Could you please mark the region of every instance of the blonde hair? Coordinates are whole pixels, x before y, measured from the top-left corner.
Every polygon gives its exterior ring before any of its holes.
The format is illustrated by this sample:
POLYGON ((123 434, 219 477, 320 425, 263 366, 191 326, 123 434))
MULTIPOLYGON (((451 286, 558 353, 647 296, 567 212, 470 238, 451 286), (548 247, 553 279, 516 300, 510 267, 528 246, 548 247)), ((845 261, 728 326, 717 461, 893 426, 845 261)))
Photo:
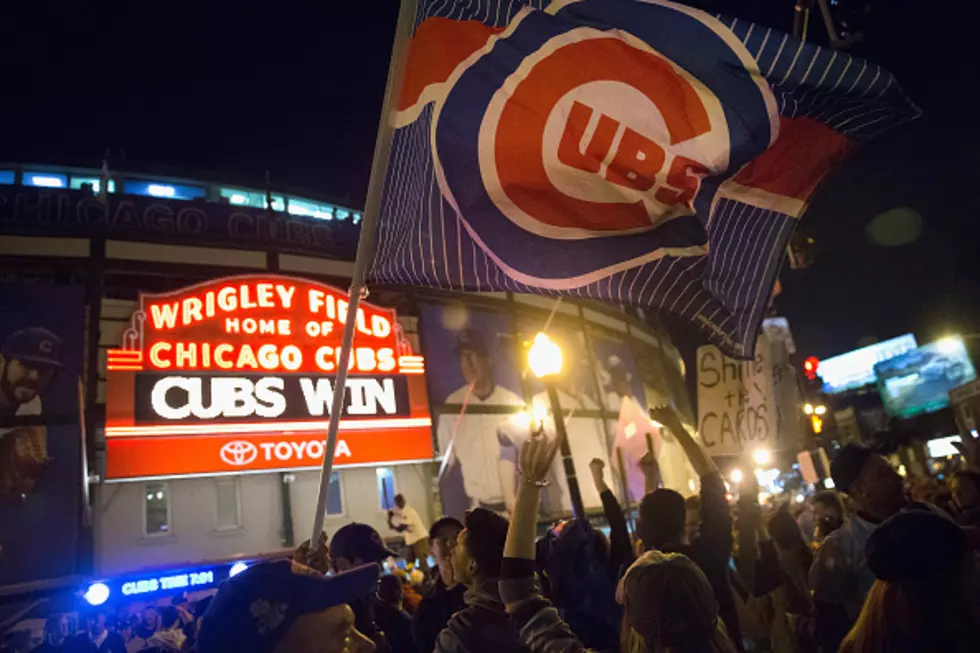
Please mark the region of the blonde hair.
POLYGON ((735 653, 735 649, 729 640, 719 619, 717 602, 710 584, 702 571, 692 560, 681 554, 665 554, 654 550, 643 555, 627 572, 622 584, 625 604, 623 629, 621 635, 621 650, 630 653, 645 651, 653 653, 735 653))

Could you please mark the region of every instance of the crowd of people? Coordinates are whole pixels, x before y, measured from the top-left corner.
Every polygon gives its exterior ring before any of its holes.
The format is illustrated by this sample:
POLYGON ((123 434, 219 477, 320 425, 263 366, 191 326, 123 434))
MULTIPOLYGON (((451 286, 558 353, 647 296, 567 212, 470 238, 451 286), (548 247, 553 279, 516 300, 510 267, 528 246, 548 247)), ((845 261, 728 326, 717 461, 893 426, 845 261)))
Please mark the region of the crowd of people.
POLYGON ((17 653, 157 653, 178 653, 182 651, 193 650, 204 611, 210 602, 209 596, 191 605, 183 595, 173 598, 171 606, 147 606, 136 615, 124 608, 111 612, 96 609, 80 614, 76 628, 66 614, 54 614, 45 622, 43 642, 32 649, 26 630, 20 637, 13 638, 5 644, 4 652, 17 653))
POLYGON ((560 521, 538 536, 539 505, 559 444, 539 434, 524 445, 519 456, 520 481, 510 520, 493 511, 476 507, 462 521, 446 516, 427 529, 400 495, 388 524, 407 537, 408 549, 425 567, 382 575, 382 563, 395 556, 372 526, 355 523, 344 526, 330 539, 300 546, 291 560, 258 564, 222 584, 210 604, 190 611, 177 605, 144 613, 140 618, 89 619, 83 632, 70 639, 61 621, 49 622, 47 641, 36 651, 158 651, 311 653, 316 652, 394 653, 599 652, 644 653, 789 653, 967 652, 980 646, 980 585, 976 571, 980 514, 980 469, 957 472, 948 491, 934 483, 909 485, 882 456, 853 443, 839 450, 829 470, 838 492, 820 492, 802 505, 760 506, 754 483, 730 489, 712 460, 669 408, 650 411, 684 450, 701 481, 700 496, 688 499, 660 485, 657 462, 649 455, 640 462, 647 483, 632 533, 599 459, 590 466, 609 529, 608 537, 585 518, 560 521), (436 563, 430 579, 423 561, 430 551, 436 563), (740 490, 733 504, 730 491, 740 490))

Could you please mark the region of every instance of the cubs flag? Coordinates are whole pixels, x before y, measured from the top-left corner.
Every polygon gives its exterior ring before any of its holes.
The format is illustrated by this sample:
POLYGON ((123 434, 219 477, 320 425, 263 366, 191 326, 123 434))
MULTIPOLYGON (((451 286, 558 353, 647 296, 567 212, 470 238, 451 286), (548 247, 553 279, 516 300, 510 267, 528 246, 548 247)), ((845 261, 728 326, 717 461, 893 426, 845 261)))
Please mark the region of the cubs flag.
POLYGON ((729 356, 751 357, 785 246, 817 183, 858 142, 919 113, 889 72, 869 62, 802 42, 776 30, 660 0, 532 0, 420 0, 406 62, 378 227, 378 245, 369 278, 375 282, 472 291, 507 291, 577 297, 668 310, 698 325, 729 356))

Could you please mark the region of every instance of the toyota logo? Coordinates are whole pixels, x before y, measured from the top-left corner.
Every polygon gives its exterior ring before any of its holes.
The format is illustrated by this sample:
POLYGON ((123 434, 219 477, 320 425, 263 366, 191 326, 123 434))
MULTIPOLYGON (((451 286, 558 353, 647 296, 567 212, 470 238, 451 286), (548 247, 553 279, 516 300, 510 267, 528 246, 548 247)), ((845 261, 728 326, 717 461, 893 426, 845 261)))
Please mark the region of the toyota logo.
POLYGON ((250 464, 257 457, 258 451, 257 447, 249 441, 231 441, 222 446, 220 452, 220 456, 223 461, 229 465, 236 466, 242 466, 250 464))

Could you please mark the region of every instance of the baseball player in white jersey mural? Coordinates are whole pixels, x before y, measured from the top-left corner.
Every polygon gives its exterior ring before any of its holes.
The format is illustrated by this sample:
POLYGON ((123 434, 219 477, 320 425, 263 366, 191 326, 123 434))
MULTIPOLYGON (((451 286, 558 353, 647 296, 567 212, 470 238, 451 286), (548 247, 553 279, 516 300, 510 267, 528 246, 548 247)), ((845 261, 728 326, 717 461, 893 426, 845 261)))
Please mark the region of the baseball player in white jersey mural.
POLYGON ((46 429, 43 424, 17 424, 27 418, 40 416, 43 410, 41 395, 61 366, 63 343, 60 337, 45 328, 34 327, 21 330, 9 335, 0 349, 0 500, 19 500, 34 490, 49 460, 46 429))
MULTIPOLYGON (((458 413, 445 413, 440 417, 438 437, 440 449, 452 458, 447 475, 449 479, 462 477, 462 489, 465 493, 468 508, 480 506, 499 511, 505 508, 504 494, 496 461, 501 458, 498 426, 510 419, 508 414, 482 414, 473 410, 483 406, 496 406, 517 409, 525 404, 520 395, 500 385, 495 375, 494 353, 488 345, 488 338, 478 328, 468 327, 459 331, 454 352, 458 357, 460 368, 465 384, 448 395, 444 402, 453 406, 467 405, 461 419, 458 413)), ((454 514, 453 506, 463 507, 459 497, 451 494, 459 491, 458 484, 448 480, 443 486, 443 501, 446 514, 454 514)))

